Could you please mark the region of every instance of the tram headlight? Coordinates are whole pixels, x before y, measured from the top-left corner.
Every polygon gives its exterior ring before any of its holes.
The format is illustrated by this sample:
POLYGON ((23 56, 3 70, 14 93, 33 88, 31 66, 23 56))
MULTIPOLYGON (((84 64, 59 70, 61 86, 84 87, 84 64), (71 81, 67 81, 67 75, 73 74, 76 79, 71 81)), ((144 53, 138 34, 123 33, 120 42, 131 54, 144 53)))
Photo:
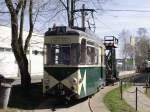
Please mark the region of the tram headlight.
POLYGON ((44 82, 45 85, 48 85, 49 84, 49 80, 47 79, 45 79, 44 82))
POLYGON ((72 82, 72 86, 71 87, 72 91, 76 92, 77 90, 78 81, 77 78, 73 77, 71 81, 72 82))
POLYGON ((82 83, 82 79, 79 79, 79 83, 82 83))
POLYGON ((74 78, 72 80, 73 85, 76 85, 77 84, 77 80, 78 79, 74 78))

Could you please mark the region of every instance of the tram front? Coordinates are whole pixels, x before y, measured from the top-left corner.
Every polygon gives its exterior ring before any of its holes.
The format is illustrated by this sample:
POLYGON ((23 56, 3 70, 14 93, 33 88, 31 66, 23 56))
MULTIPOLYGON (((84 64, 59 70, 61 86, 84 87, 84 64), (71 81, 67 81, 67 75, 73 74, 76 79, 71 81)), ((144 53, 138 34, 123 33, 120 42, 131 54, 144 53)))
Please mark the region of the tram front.
POLYGON ((81 80, 78 76, 78 65, 80 58, 80 43, 79 34, 76 32, 71 31, 69 32, 66 31, 66 27, 56 27, 56 28, 47 32, 46 32, 44 40, 44 69, 43 88, 43 93, 47 95, 61 96, 63 97, 74 98, 72 97, 78 98, 79 96, 79 86, 82 81, 81 80))

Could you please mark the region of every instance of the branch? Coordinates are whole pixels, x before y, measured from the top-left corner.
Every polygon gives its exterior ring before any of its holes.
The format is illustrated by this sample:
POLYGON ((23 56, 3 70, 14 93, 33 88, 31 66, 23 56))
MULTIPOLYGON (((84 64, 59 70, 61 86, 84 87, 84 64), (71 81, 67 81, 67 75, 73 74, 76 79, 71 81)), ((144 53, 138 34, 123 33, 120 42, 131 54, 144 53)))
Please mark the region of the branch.
POLYGON ((23 1, 21 6, 22 6, 20 18, 20 30, 18 42, 19 42, 22 48, 23 48, 22 45, 23 45, 23 41, 22 36, 23 38, 23 33, 24 19, 24 14, 26 6, 26 0, 23 1))
POLYGON ((10 12, 0 11, 0 15, 1 14, 9 13, 10 12))
POLYGON ((5 0, 6 5, 8 8, 11 15, 14 14, 15 10, 13 6, 13 4, 11 0, 5 0))
POLYGON ((59 0, 66 9, 67 11, 68 9, 68 8, 64 3, 62 0, 59 0))
POLYGON ((67 12, 68 22, 69 23, 70 22, 70 18, 69 9, 69 0, 67 0, 67 7, 62 0, 59 0, 65 8, 67 12))
POLYGON ((44 24, 38 29, 42 29, 43 26, 45 29, 45 25, 51 21, 53 19, 61 12, 65 10, 66 9, 61 9, 63 10, 58 10, 60 11, 56 12, 57 13, 50 18, 44 22, 44 24))
POLYGON ((17 41, 18 35, 18 18, 16 14, 15 10, 13 6, 12 0, 5 0, 6 5, 10 13, 11 17, 11 21, 12 33, 12 41, 11 39, 12 42, 10 43, 14 44, 11 46, 17 46, 18 45, 17 41))
POLYGON ((33 23, 33 19, 32 21, 33 17, 32 12, 33 5, 33 1, 31 0, 30 0, 29 11, 29 20, 30 26, 28 35, 25 41, 24 50, 25 54, 27 51, 30 40, 32 36, 34 24, 33 23))
POLYGON ((23 2, 26 2, 26 0, 19 0, 19 1, 16 8, 16 14, 18 14, 23 4, 23 2))
POLYGON ((33 27, 35 25, 38 15, 40 11, 40 9, 38 9, 36 14, 35 17, 34 21, 33 22, 33 27))

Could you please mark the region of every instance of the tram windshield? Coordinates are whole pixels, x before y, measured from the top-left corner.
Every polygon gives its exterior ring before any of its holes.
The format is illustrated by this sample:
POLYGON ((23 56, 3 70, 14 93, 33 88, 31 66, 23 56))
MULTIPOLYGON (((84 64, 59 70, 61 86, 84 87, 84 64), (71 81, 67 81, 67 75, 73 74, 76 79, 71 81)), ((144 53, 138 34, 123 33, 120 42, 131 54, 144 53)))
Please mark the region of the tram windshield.
POLYGON ((64 44, 46 44, 45 47, 46 47, 45 52, 46 52, 44 57, 45 57, 44 63, 47 65, 77 65, 81 64, 79 65, 97 65, 101 63, 99 59, 99 58, 102 54, 101 52, 99 55, 99 52, 98 47, 94 45, 95 44, 91 42, 91 43, 85 41, 87 40, 83 39, 82 40, 80 45, 80 43, 64 44))
POLYGON ((59 44, 53 44, 51 45, 46 45, 46 64, 51 65, 63 64, 66 65, 75 65, 79 63, 80 49, 79 44, 61 44, 63 45, 59 44))

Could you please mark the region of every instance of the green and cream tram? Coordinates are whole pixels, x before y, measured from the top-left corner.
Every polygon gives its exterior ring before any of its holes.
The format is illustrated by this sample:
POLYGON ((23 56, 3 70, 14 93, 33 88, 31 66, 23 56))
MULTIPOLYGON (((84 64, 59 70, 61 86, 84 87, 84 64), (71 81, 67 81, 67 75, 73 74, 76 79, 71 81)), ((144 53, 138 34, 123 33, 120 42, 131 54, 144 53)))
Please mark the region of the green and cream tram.
POLYGON ((79 99, 84 97, 89 96, 97 92, 101 87, 105 85, 105 71, 104 56, 105 48, 102 41, 94 35, 90 33, 89 33, 84 29, 77 29, 79 28, 71 29, 64 26, 60 26, 62 27, 57 27, 50 29, 45 33, 44 44, 44 68, 43 89, 43 93, 47 95, 61 96, 64 97, 73 99, 74 98, 79 99))

